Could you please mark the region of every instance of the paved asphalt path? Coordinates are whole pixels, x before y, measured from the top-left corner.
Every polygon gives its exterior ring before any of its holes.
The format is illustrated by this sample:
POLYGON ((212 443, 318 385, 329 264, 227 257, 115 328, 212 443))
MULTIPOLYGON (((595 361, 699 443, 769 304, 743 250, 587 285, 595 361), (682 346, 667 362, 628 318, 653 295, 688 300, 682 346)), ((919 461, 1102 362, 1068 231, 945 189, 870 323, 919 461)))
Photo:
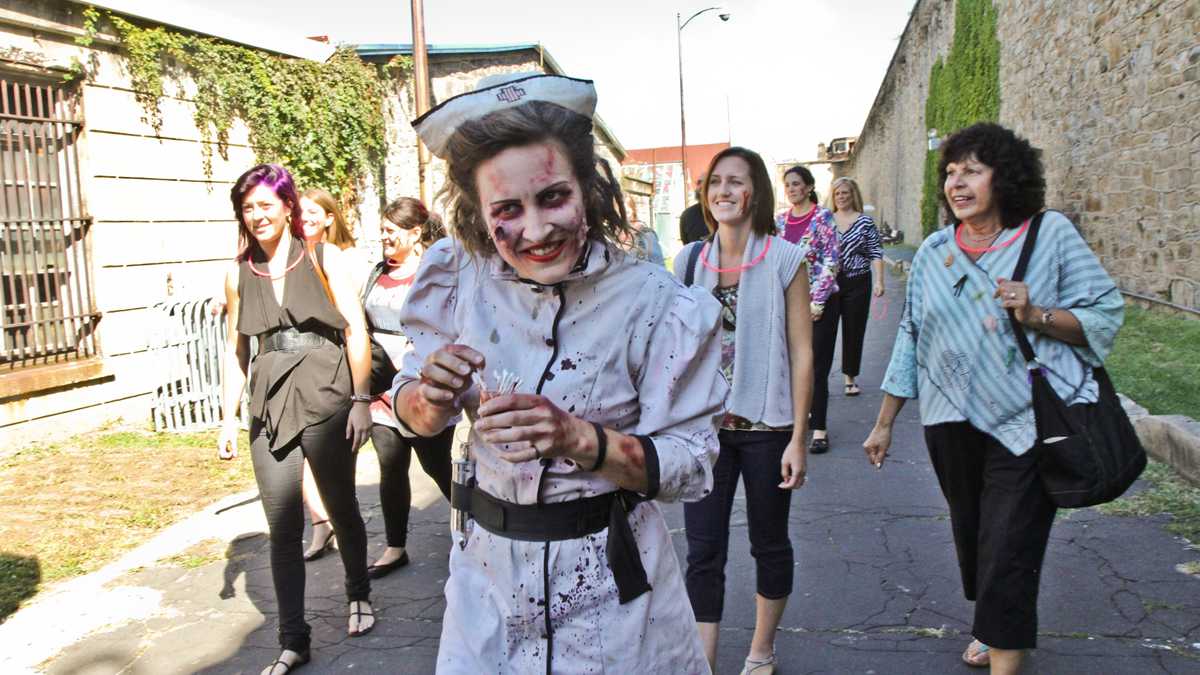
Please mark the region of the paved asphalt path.
MULTIPOLYGON (((971 607, 962 597, 945 504, 925 452, 915 403, 904 411, 897 425, 891 459, 880 472, 866 464, 861 448, 881 400, 878 390, 903 302, 902 281, 889 275, 887 302, 876 303, 868 331, 861 397, 841 396, 840 355, 831 378, 830 428, 833 452, 810 459, 810 483, 794 496, 790 528, 797 555, 795 588, 777 642, 781 673, 966 673, 958 657, 970 638, 971 607)), ((1200 673, 1200 580, 1176 569, 1183 563, 1200 561, 1200 552, 1162 530, 1163 518, 1115 518, 1090 509, 1062 514, 1054 529, 1043 574, 1039 647, 1025 672, 1065 674, 1200 673)), ((276 657, 275 611, 261 519, 228 541, 223 559, 191 568, 165 562, 136 568, 105 587, 155 599, 152 606, 78 640, 42 666, 50 673, 255 673, 276 657)), ((438 645, 447 555, 447 508, 417 468, 413 469, 422 508, 414 510, 409 548, 414 564, 373 584, 379 623, 369 636, 347 640, 340 560, 331 555, 308 566, 308 612, 314 628, 314 661, 299 672, 432 673, 438 645)), ((752 634, 754 567, 748 550, 744 504, 740 494, 734 509, 725 620, 722 625, 719 673, 738 673, 752 634)), ((372 557, 384 546, 377 483, 360 475, 360 499, 368 524, 372 557)), ((680 560, 687 552, 680 505, 666 505, 680 560)), ((248 524, 259 504, 242 506, 248 524)))

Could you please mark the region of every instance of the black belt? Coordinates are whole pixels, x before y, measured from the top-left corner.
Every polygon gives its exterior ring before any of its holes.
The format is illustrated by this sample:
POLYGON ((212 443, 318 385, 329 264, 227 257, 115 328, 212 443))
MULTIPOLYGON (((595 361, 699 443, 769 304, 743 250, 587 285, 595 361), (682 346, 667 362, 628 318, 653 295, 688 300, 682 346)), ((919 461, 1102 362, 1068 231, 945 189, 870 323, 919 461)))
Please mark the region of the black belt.
POLYGON ((453 508, 468 512, 479 526, 491 533, 514 540, 547 542, 581 538, 608 528, 606 556, 618 590, 620 604, 625 604, 651 589, 628 519, 628 513, 646 499, 633 491, 623 490, 570 501, 535 505, 515 504, 498 499, 479 488, 455 482, 451 486, 451 504, 453 508))
POLYGON ((293 327, 286 327, 277 329, 265 335, 259 337, 259 345, 258 354, 263 354, 275 351, 296 352, 320 347, 328 343, 333 344, 339 344, 338 340, 321 332, 311 331, 302 331, 293 327))

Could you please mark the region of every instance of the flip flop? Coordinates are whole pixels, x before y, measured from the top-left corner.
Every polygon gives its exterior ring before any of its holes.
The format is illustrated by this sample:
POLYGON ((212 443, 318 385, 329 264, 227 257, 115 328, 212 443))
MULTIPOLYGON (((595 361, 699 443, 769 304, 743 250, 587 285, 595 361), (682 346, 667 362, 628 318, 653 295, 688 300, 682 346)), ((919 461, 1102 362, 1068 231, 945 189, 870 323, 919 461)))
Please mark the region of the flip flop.
POLYGON ((990 666, 990 658, 988 646, 976 639, 971 642, 963 653, 962 658, 963 662, 970 667, 985 668, 990 666))

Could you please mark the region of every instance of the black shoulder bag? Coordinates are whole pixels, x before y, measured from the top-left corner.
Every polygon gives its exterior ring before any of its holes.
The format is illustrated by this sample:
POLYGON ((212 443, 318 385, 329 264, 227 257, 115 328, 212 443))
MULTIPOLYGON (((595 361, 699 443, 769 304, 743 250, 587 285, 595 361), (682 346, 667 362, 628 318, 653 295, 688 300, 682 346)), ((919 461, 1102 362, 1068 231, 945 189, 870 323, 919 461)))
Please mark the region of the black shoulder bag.
MULTIPOLYGON (((1017 342, 1028 368, 1032 389, 1032 406, 1036 421, 1037 439, 1033 449, 1044 489, 1053 503, 1062 508, 1081 508, 1105 503, 1120 497, 1139 476, 1147 464, 1146 453, 1103 367, 1093 367, 1093 374, 1099 388, 1098 402, 1066 406, 1050 384, 1014 311, 1010 309, 1008 313, 1017 342)), ((1031 224, 1012 279, 1022 282, 1037 238, 1043 214, 1038 214, 1031 224)))
POLYGON ((704 240, 693 245, 689 252, 684 281, 685 286, 692 286, 694 282, 695 270, 699 255, 703 247, 704 240))
POLYGON ((376 328, 371 324, 369 315, 365 310, 366 299, 375 284, 386 268, 386 262, 380 262, 373 268, 364 285, 361 300, 363 304, 370 340, 371 360, 370 383, 370 392, 372 396, 378 396, 390 389, 397 371, 391 359, 382 345, 375 337, 377 333, 398 334, 394 332, 376 328))

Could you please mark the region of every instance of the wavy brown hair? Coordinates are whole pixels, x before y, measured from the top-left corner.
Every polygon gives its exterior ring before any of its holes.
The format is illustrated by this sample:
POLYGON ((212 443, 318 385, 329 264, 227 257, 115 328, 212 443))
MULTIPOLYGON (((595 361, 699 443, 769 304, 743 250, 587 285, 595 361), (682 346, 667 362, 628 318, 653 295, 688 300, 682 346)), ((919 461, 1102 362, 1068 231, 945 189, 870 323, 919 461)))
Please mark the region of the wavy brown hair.
POLYGON ((732 146, 721 151, 713 157, 705 174, 706 178, 701 190, 701 201, 704 218, 710 232, 716 232, 718 225, 711 213, 708 203, 708 194, 711 177, 717 164, 726 157, 739 157, 749 164, 752 193, 751 225, 754 232, 761 236, 776 234, 774 197, 772 180, 764 161, 758 153, 740 146, 732 146))
POLYGON ((386 219, 402 229, 409 230, 419 227, 421 232, 420 243, 427 248, 438 240, 445 236, 445 230, 440 217, 430 212, 420 200, 410 197, 402 197, 393 201, 385 207, 383 214, 386 219))
POLYGON ((496 156, 505 149, 545 142, 555 142, 563 149, 582 190, 589 237, 615 243, 632 238, 633 230, 628 221, 620 186, 608 163, 595 155, 592 120, 551 102, 533 101, 515 107, 496 111, 464 123, 454 132, 447 145, 448 180, 438 196, 445 202, 455 236, 469 252, 492 255, 495 251, 480 205, 475 173, 481 163, 496 156))
POLYGON ((329 191, 318 188, 309 188, 302 193, 300 197, 310 199, 323 209, 326 213, 333 215, 333 223, 326 234, 325 241, 334 245, 343 250, 355 246, 354 238, 343 216, 337 201, 329 191))

